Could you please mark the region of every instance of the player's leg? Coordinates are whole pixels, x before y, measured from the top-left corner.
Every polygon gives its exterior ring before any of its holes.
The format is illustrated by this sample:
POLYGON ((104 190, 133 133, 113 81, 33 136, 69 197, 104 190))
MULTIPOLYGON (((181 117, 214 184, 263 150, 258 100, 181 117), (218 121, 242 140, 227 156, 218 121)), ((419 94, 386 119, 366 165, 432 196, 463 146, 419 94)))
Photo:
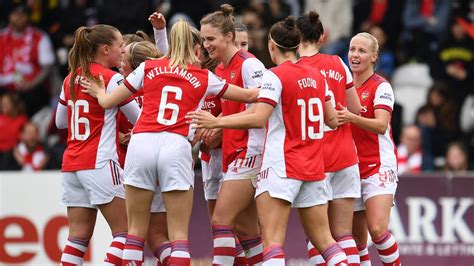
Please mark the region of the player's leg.
POLYGON ((97 212, 96 208, 90 203, 89 195, 77 175, 77 172, 63 172, 61 180, 62 184, 62 203, 67 206, 67 212, 69 228, 69 232, 67 242, 62 254, 61 261, 61 265, 82 265, 83 261, 83 257, 88 246, 89 241, 92 236, 96 220, 97 212))
MULTIPOLYGON (((235 253, 235 234, 233 229, 237 215, 243 211, 253 200, 255 193, 255 189, 250 179, 237 179, 235 180, 225 180, 222 184, 211 220, 214 242, 214 255, 213 264, 221 264, 228 265, 234 263, 235 253)), ((255 222, 257 221, 257 217, 252 217, 255 222)))
POLYGON ((167 224, 169 241, 171 242, 171 254, 168 263, 171 265, 190 265, 190 254, 188 236, 189 225, 193 202, 193 192, 194 180, 193 161, 190 143, 186 139, 179 135, 166 132, 158 133, 160 136, 160 147, 157 164, 158 177, 163 199, 166 209, 167 224))
POLYGON ((148 232, 146 240, 148 247, 151 249, 158 260, 158 265, 167 265, 171 252, 171 243, 169 242, 165 208, 161 192, 158 188, 154 194, 151 209, 150 224, 149 222, 148 232))
POLYGON ((285 265, 285 254, 283 249, 288 221, 289 215, 291 208, 290 202, 277 198, 273 198, 267 191, 257 196, 256 200, 261 228, 262 232, 263 244, 265 248, 263 254, 263 265, 285 265))
POLYGON ((61 265, 67 266, 72 265, 82 265, 84 255, 88 246, 89 241, 92 236, 96 220, 97 210, 93 208, 75 207, 68 207, 67 211, 69 230, 68 238, 61 257, 61 265))
POLYGON ((141 133, 132 135, 126 155, 124 178, 126 199, 126 208, 128 219, 128 233, 123 254, 123 261, 141 265, 143 261, 143 251, 150 221, 150 211, 152 199, 156 190, 157 176, 157 151, 156 147, 161 147, 158 134, 154 133, 141 133))
POLYGON ((348 263, 346 255, 339 245, 333 238, 330 229, 328 215, 328 201, 330 198, 329 189, 325 180, 320 180, 322 181, 303 182, 296 198, 293 204, 294 207, 298 208, 298 214, 306 234, 310 242, 314 245, 328 265, 338 265, 344 263, 348 263))
POLYGON ((359 198, 361 195, 361 184, 358 163, 336 172, 331 180, 332 196, 333 199, 329 202, 328 216, 332 235, 347 255, 349 264, 354 265, 360 264, 360 259, 356 244, 352 235, 352 224, 355 198, 359 198))
POLYGON ((391 208, 393 204, 393 195, 389 194, 379 195, 369 198, 365 203, 368 229, 372 239, 378 252, 383 265, 400 265, 400 261, 398 247, 397 243, 394 238, 388 230, 388 225, 391 208))

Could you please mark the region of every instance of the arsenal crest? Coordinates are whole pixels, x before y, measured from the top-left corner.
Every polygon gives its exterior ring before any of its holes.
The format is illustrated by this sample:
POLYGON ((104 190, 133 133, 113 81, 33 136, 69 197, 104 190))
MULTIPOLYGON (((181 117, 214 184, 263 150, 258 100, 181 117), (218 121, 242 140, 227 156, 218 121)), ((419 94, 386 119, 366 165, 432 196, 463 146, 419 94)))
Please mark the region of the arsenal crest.
POLYGON ((361 99, 365 101, 369 96, 369 92, 366 91, 362 93, 361 98, 361 99))
POLYGON ((232 71, 230 76, 232 81, 234 79, 235 79, 236 74, 235 71, 232 71))

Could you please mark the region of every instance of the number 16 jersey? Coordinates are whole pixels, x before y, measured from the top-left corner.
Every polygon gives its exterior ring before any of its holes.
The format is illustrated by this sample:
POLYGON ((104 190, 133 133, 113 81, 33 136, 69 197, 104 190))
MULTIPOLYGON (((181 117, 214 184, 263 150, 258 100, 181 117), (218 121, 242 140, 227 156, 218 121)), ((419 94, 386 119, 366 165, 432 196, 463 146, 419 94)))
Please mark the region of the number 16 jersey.
MULTIPOLYGON (((67 147, 63 156, 62 171, 65 172, 101 168, 103 164, 111 160, 118 162, 117 147, 117 140, 118 134, 116 121, 118 108, 103 109, 99 104, 96 99, 89 95, 82 92, 83 87, 79 83, 82 73, 81 67, 79 69, 73 86, 74 98, 70 93, 69 85, 71 73, 65 78, 59 101, 59 103, 67 107, 68 129, 68 134, 67 147)), ((90 68, 91 75, 97 77, 101 72, 104 78, 107 94, 116 89, 123 81, 123 76, 97 63, 91 63, 90 68)), ((122 106, 128 103, 133 99, 129 99, 121 104, 122 106)))
POLYGON ((319 181, 324 179, 324 169, 322 140, 324 133, 324 103, 330 99, 326 82, 320 73, 309 67, 287 61, 263 74, 262 87, 258 101, 271 104, 274 108, 269 120, 262 166, 262 170, 272 168, 280 176, 306 181, 319 181))

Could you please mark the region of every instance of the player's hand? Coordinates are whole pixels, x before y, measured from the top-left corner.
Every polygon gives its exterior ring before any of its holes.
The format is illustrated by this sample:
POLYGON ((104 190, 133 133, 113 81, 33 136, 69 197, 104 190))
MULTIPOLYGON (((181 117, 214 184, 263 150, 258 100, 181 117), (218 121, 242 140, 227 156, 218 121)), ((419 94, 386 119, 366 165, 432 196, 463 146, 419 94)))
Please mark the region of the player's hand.
POLYGON ((83 88, 81 91, 90 95, 93 97, 97 98, 98 96, 97 95, 101 92, 105 92, 105 84, 102 73, 100 73, 99 76, 99 81, 90 80, 87 78, 83 77, 80 79, 80 83, 83 88))
POLYGON ((218 147, 222 142, 222 128, 214 128, 216 129, 211 129, 210 132, 209 136, 204 140, 207 145, 212 149, 214 149, 218 147))
POLYGON ((161 13, 155 12, 151 14, 148 19, 152 25, 154 29, 159 30, 161 30, 165 28, 166 26, 166 21, 165 16, 161 13))
POLYGON ((191 124, 191 127, 196 128, 217 128, 218 126, 218 118, 217 118, 210 113, 206 111, 198 110, 199 111, 188 112, 188 114, 184 117, 187 119, 186 123, 191 124))
POLYGON ((337 114, 338 124, 340 125, 352 122, 352 119, 355 114, 354 114, 347 110, 348 109, 339 103, 338 104, 337 114))
POLYGON ((128 145, 130 141, 131 135, 131 133, 130 132, 126 133, 119 132, 119 143, 122 145, 128 145))

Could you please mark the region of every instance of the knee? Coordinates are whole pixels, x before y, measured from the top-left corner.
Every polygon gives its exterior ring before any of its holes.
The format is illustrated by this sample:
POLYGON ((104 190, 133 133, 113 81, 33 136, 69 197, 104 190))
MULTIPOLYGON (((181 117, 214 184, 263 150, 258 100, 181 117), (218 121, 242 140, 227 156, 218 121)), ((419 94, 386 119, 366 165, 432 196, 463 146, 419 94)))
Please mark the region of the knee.
POLYGON ((388 226, 381 223, 374 223, 372 224, 368 224, 368 229, 372 239, 375 240, 379 239, 388 229, 388 226))
POLYGON ((71 237, 83 240, 87 240, 91 238, 93 234, 93 228, 91 228, 87 226, 81 226, 83 227, 70 228, 69 233, 69 237, 71 237))
POLYGON ((211 218, 211 224, 214 225, 218 225, 233 226, 233 221, 228 217, 216 209, 215 209, 211 218))

